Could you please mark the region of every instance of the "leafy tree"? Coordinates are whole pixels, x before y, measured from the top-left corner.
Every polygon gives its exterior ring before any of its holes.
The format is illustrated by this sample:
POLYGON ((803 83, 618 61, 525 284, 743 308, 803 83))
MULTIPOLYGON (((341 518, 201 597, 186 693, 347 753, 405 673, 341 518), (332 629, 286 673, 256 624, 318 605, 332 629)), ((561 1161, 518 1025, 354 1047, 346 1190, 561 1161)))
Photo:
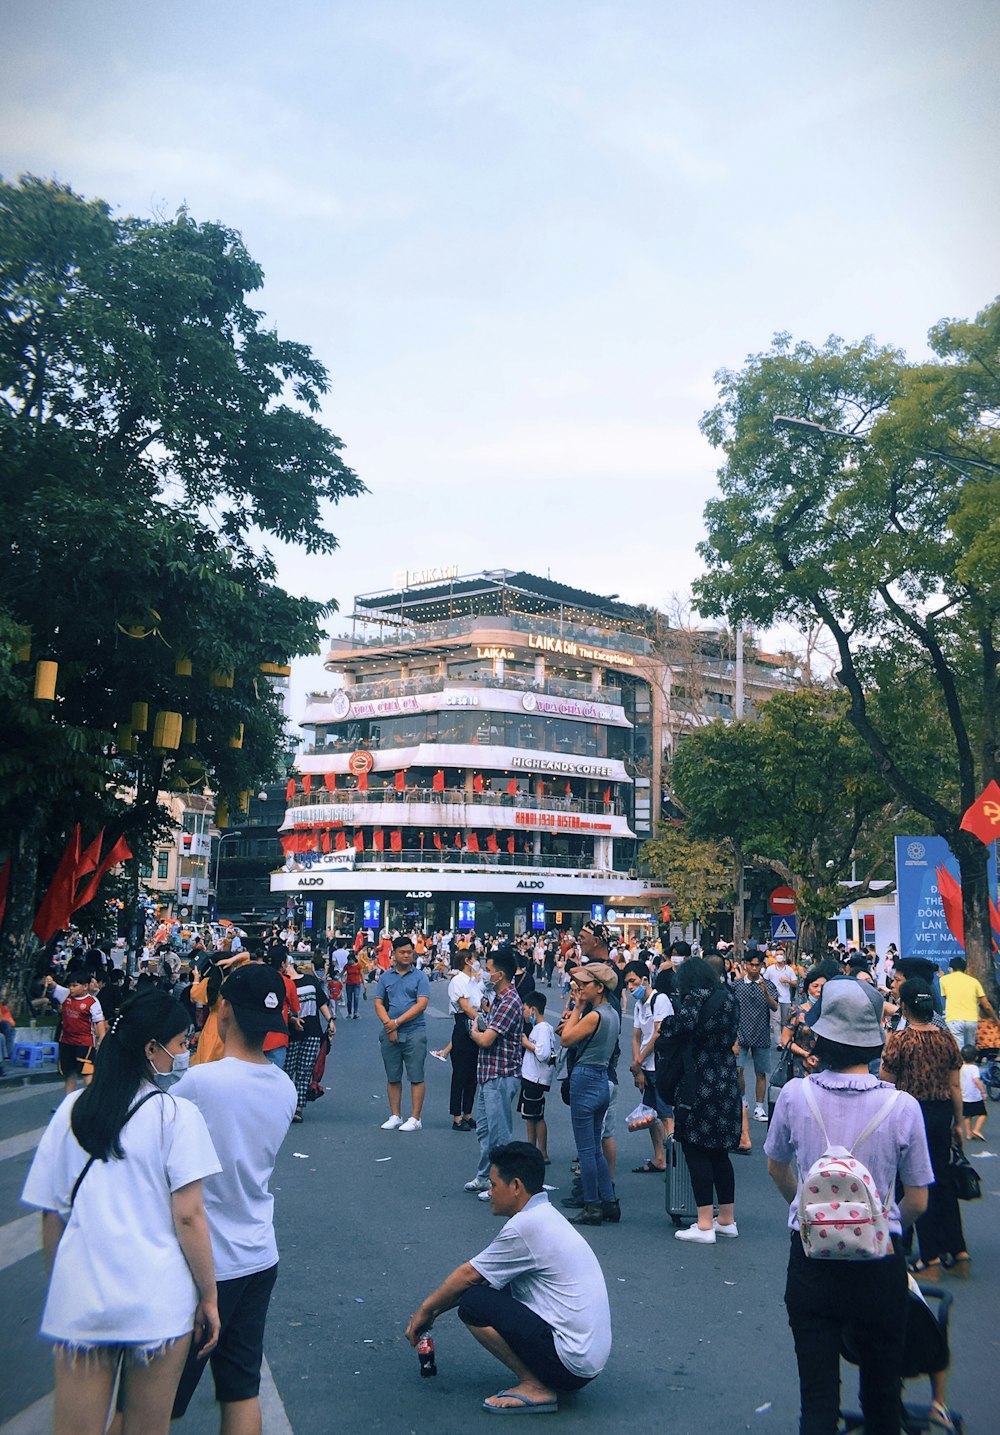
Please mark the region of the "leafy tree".
POLYGON ((751 357, 742 371, 718 374, 720 401, 702 420, 703 431, 726 456, 719 474, 721 496, 706 505, 707 538, 700 548, 709 570, 696 586, 702 611, 767 626, 780 618, 822 622, 837 648, 836 678, 848 693, 850 722, 870 751, 894 796, 948 841, 960 864, 969 969, 991 981, 986 848, 959 826, 963 812, 996 773, 1000 591, 997 551, 1000 388, 1000 301, 969 323, 941 323, 929 335, 937 361, 910 367, 899 351, 867 340, 850 346, 833 337, 820 349, 778 335, 771 350, 751 357), (776 414, 806 421, 806 430, 774 427, 776 414))
POLYGON ((695 838, 681 825, 663 824, 655 837, 642 845, 639 858, 655 880, 669 885, 671 890, 671 909, 674 920, 686 926, 692 922, 705 923, 714 914, 732 905, 734 871, 732 855, 720 844, 695 838))
POLYGON ((887 840, 898 814, 871 755, 847 721, 848 698, 835 690, 816 688, 778 693, 765 705, 758 720, 711 724, 684 739, 670 768, 674 797, 686 813, 692 837, 728 844, 738 864, 768 867, 796 891, 802 951, 817 952, 826 920, 844 905, 843 881, 860 871, 856 897, 872 891, 871 882, 891 878, 887 840))
POLYGON ((6 548, 0 579, 0 848, 12 856, 10 898, 0 941, 3 965, 23 954, 38 895, 75 822, 124 830, 137 857, 146 854, 162 820, 155 795, 165 787, 211 788, 236 808, 240 794, 273 776, 287 744, 280 707, 261 668, 316 649, 319 620, 335 606, 292 597, 277 584, 267 535, 325 553, 337 547, 325 521, 323 503, 365 491, 341 457, 341 443, 316 417, 329 378, 307 347, 280 339, 247 302, 263 278, 237 234, 217 224, 197 224, 184 210, 167 222, 113 217, 105 203, 84 200, 62 185, 29 178, 0 186, 0 521, 6 548), (181 747, 153 746, 155 713, 178 713, 187 721, 181 747), (59 663, 56 702, 33 701, 34 669, 39 658, 59 663), (148 730, 136 731, 132 704, 147 705, 148 730))

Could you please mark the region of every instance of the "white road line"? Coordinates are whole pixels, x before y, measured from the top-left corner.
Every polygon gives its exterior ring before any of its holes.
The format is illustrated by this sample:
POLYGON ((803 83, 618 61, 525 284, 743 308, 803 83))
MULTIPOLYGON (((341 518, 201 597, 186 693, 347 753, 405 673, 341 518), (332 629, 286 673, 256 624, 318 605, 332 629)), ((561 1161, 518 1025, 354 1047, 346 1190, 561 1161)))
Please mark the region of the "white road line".
POLYGON ((46 1128, 45 1126, 0 1140, 0 1160, 6 1160, 20 1155, 35 1148, 38 1144, 46 1128))
POLYGON ((0 1426, 0 1435, 51 1435, 53 1424, 53 1397, 51 1393, 40 1399, 0 1426))
POLYGON ((34 1097, 48 1096, 50 1101, 55 1100, 57 1105, 63 1098, 64 1092, 56 1082, 49 1083, 38 1083, 9 1088, 0 1092, 0 1107, 34 1097))
POLYGON ((41 1249, 41 1219, 39 1213, 34 1212, 0 1226, 0 1271, 4 1270, 41 1249))

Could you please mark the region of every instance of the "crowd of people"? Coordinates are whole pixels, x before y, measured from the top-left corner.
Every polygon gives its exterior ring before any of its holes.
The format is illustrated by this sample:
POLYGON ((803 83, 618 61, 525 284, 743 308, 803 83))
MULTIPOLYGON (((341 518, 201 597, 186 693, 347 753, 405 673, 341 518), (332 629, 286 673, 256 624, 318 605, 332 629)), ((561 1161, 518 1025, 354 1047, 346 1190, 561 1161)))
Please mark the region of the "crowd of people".
MULTIPOLYGON (((907 1268, 923 1281, 972 1272, 952 1173, 953 1149, 982 1138, 986 1112, 978 1062, 997 1016, 960 958, 945 976, 923 959, 830 947, 820 960, 792 962, 783 948, 744 950, 625 942, 606 924, 592 920, 580 928, 515 939, 471 933, 331 932, 318 943, 289 925, 261 934, 151 931, 140 972, 132 979, 96 949, 67 948, 63 969, 43 972, 34 1004, 58 1009, 60 1068, 67 1090, 36 1153, 23 1198, 41 1211, 52 1276, 41 1332, 55 1345, 57 1430, 102 1435, 116 1372, 119 1412, 155 1430, 182 1412, 209 1357, 226 1435, 258 1435, 263 1326, 278 1266, 268 1181, 283 1137, 321 1093, 338 1021, 358 1021, 365 1003, 376 1026, 390 1112, 382 1127, 410 1137, 423 1129, 428 1057, 451 1063, 450 1130, 476 1134, 475 1168, 464 1188, 508 1220, 495 1241, 455 1270, 415 1311, 406 1332, 415 1345, 449 1308, 517 1380, 483 1403, 492 1413, 546 1411, 599 1374, 611 1351, 607 1296, 600 1265, 577 1229, 623 1222, 617 1157, 622 1053, 638 1104, 627 1124, 649 1132, 650 1152, 633 1174, 665 1173, 671 1140, 684 1155, 694 1201, 675 1239, 697 1245, 738 1238, 735 1158, 752 1150, 753 1124, 767 1125, 767 1167, 789 1204, 790 1252, 785 1299, 799 1364, 804 1435, 825 1433, 839 1401, 839 1358, 831 1327, 852 1318, 874 1359, 862 1360, 861 1399, 871 1435, 897 1430, 907 1268), (832 1142, 860 1153, 883 1201, 885 1260, 822 1262, 809 1258, 802 1180, 832 1142), (574 1182, 559 1211, 543 1191, 553 1091, 566 1104, 575 1151, 574 1182), (447 980, 448 1043, 429 1051, 427 1010, 434 981, 447 980), (150 1239, 169 1254, 169 1273, 153 1288, 128 1280, 150 1239), (113 1229, 95 1216, 114 1209, 113 1229)), ((938 1430, 952 1428, 940 1385, 932 1412, 938 1430)))

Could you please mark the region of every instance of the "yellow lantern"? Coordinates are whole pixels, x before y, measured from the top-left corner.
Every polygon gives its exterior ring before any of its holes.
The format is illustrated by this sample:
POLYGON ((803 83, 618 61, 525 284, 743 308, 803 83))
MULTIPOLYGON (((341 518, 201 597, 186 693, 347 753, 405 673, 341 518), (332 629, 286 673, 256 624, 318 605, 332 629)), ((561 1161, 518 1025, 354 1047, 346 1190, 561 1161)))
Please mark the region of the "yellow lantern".
POLYGON ((116 740, 116 744, 119 750, 123 752, 133 752, 135 749, 135 740, 130 726, 126 724, 117 724, 115 730, 116 740))
POLYGON ((251 794, 250 790, 244 790, 239 795, 239 810, 241 814, 246 814, 249 809, 249 805, 251 794))
POLYGON ((36 665, 34 689, 34 697, 36 701, 51 702, 55 700, 58 665, 55 661, 45 660, 40 660, 36 665))
POLYGON ((291 671, 290 665, 286 665, 266 662, 259 665, 259 671, 267 676, 284 677, 290 677, 291 671))
POLYGON ((162 750, 176 750, 180 745, 182 726, 182 718, 180 713, 166 711, 159 711, 155 717, 152 743, 153 747, 162 750))
POLYGON ((229 808, 228 803, 224 798, 218 802, 215 812, 215 824, 217 828, 222 829, 228 828, 229 816, 229 808))
POLYGON ((175 676, 182 677, 191 677, 193 669, 192 660, 187 655, 181 655, 175 661, 174 670, 175 676))
POLYGON ((243 745, 245 725, 241 723, 236 734, 230 737, 229 742, 229 746, 233 749, 241 749, 243 745))
POLYGON ((134 702, 131 706, 131 718, 130 725, 134 733, 145 733, 148 729, 148 704, 144 702, 134 702))
POLYGON ((188 717, 184 719, 182 729, 182 742, 186 745, 193 745, 197 739, 197 719, 193 717, 188 717))
POLYGON ((211 687, 230 689, 234 686, 234 674, 232 670, 211 670, 209 679, 211 687))
POLYGON ((32 631, 30 626, 24 625, 20 627, 19 636, 20 645, 16 650, 15 657, 18 662, 26 663, 30 661, 32 640, 32 631))

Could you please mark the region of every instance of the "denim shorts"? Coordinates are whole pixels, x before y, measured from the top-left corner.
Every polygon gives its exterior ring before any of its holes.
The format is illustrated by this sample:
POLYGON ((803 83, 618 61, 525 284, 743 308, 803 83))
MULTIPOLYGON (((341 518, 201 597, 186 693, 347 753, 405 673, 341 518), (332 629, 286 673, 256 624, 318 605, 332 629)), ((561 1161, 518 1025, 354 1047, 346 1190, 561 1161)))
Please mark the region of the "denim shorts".
POLYGON ((401 1084, 404 1066, 410 1085, 423 1083, 428 1043, 426 1030, 418 1030, 411 1035, 400 1033, 397 1042, 391 1042, 383 1027, 379 1035, 380 1047, 387 1080, 391 1084, 401 1084))

